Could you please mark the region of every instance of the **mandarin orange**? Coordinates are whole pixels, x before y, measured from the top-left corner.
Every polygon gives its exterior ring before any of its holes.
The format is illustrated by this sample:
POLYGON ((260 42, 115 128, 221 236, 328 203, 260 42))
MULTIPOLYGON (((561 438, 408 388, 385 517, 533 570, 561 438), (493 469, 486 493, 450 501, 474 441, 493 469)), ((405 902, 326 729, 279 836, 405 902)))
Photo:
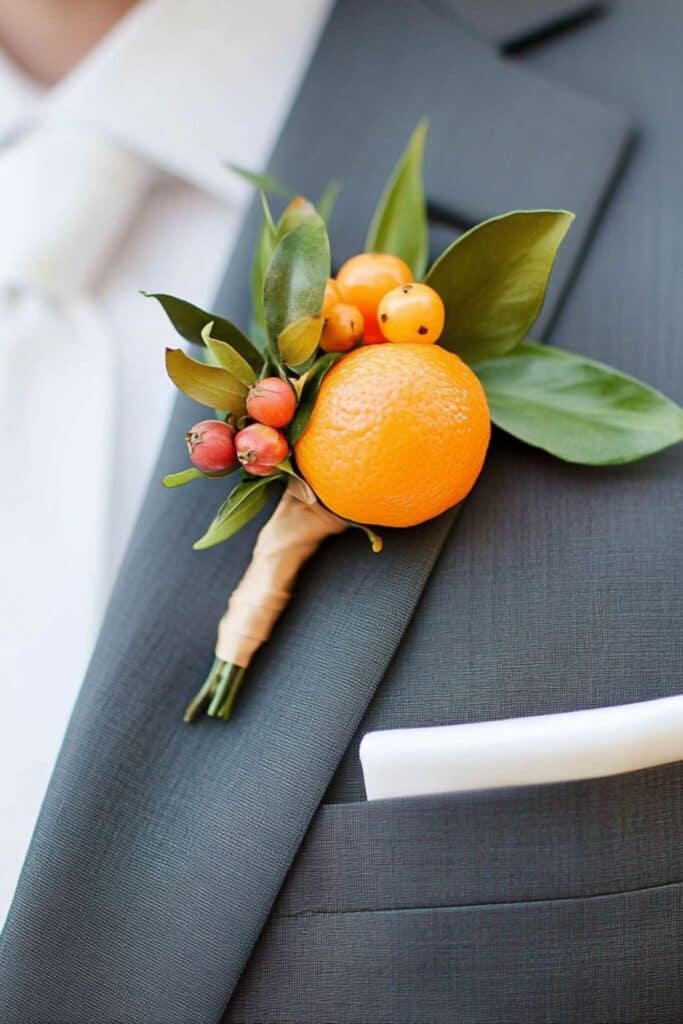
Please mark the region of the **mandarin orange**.
POLYGON ((294 449, 299 469, 322 502, 339 515, 362 524, 407 527, 428 520, 461 501, 471 490, 483 465, 490 437, 490 416, 484 391, 474 372, 456 356, 437 345, 391 344, 358 348, 338 362, 324 378, 309 423, 294 449))
POLYGON ((360 309, 365 321, 365 344, 384 341, 377 322, 377 308, 382 297, 389 291, 399 285, 412 282, 412 273, 410 267, 400 258, 390 254, 378 253, 362 253, 348 259, 338 271, 336 283, 342 301, 360 309))

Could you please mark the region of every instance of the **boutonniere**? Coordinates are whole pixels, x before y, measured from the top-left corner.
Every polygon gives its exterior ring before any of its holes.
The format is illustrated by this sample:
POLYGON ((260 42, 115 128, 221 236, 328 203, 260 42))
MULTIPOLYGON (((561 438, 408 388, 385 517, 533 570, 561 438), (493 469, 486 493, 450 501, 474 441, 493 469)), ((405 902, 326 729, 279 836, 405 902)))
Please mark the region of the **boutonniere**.
POLYGON ((485 461, 491 424, 568 462, 608 466, 642 458, 683 439, 683 409, 641 381, 577 354, 527 340, 541 308, 555 257, 574 215, 562 210, 513 211, 483 222, 461 236, 428 267, 428 230, 422 168, 426 123, 419 124, 387 185, 371 221, 362 253, 348 259, 332 279, 327 223, 337 190, 332 184, 317 205, 301 197, 291 198, 276 221, 265 195, 286 191, 272 179, 234 168, 260 189, 263 217, 252 269, 253 318, 248 335, 224 318, 167 295, 155 295, 181 336, 202 349, 198 360, 175 348, 166 351, 166 369, 175 386, 213 412, 188 428, 186 438, 191 466, 163 479, 168 488, 206 477, 224 501, 195 548, 202 551, 230 538, 262 510, 271 494, 284 486, 282 496, 259 535, 250 565, 219 623, 214 665, 184 714, 189 722, 202 713, 228 720, 250 662, 289 601, 298 571, 326 537, 354 527, 365 531, 375 552, 382 551, 381 528, 411 528, 460 503, 473 487, 485 461))

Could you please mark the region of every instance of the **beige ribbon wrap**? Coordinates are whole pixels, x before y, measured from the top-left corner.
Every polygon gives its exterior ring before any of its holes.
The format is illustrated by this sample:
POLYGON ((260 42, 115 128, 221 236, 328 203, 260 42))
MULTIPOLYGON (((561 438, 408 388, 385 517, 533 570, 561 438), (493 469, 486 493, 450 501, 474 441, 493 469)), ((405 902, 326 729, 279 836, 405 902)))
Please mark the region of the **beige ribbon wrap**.
POLYGON ((343 532, 349 525, 323 507, 308 486, 298 479, 292 479, 271 517, 259 533, 250 564, 230 599, 227 609, 219 623, 215 654, 221 660, 246 669, 257 650, 269 637, 277 620, 291 598, 293 585, 299 570, 306 560, 314 553, 325 538, 343 532))

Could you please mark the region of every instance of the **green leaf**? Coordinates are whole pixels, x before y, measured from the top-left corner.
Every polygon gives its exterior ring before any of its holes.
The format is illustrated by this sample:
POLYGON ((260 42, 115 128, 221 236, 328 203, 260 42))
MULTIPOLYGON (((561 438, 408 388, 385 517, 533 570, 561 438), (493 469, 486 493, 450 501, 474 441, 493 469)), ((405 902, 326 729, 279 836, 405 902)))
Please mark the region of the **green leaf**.
POLYGON ((211 366, 193 359, 179 349, 166 349, 166 368, 169 376, 175 385, 191 398, 200 403, 222 411, 232 413, 237 419, 246 412, 246 401, 247 387, 229 372, 223 368, 211 366))
POLYGON ((301 196, 295 196, 286 207, 281 216, 276 229, 276 241, 280 240, 284 235, 305 223, 311 223, 318 224, 324 220, 314 205, 308 200, 301 196))
POLYGON ((273 194, 288 198, 293 194, 285 185, 283 185, 280 181, 269 175, 252 171, 239 165, 232 163, 225 163, 227 168, 252 185, 264 192, 269 192, 273 194))
POLYGON ((325 188, 317 203, 317 208, 318 212, 326 224, 329 224, 331 216, 342 187, 339 181, 333 180, 325 188))
POLYGON ((227 540, 234 535, 262 510, 267 500, 269 487, 281 477, 277 475, 243 482, 237 485, 220 508, 205 534, 192 545, 195 550, 204 550, 227 540))
POLYGON ((493 421, 501 428, 516 437, 567 461, 591 465, 606 465, 630 462, 658 451, 683 439, 683 410, 672 401, 644 383, 602 364, 554 347, 523 342, 507 355, 479 364, 474 368, 485 389, 493 421))
POLYGON ((278 339, 278 345, 282 359, 289 367, 300 367, 314 354, 317 348, 324 324, 324 320, 321 315, 303 317, 288 325, 280 335, 278 339))
POLYGON ((205 475, 196 468, 189 468, 184 470, 164 476, 162 482, 164 487, 169 488, 174 488, 186 485, 196 479, 205 477, 205 475))
POLYGON ((326 282, 330 274, 330 249, 325 225, 317 213, 315 220, 306 221, 284 235, 276 245, 264 283, 264 303, 269 335, 275 341, 287 326, 302 317, 319 315, 321 309, 326 282))
POLYGON ((511 212, 484 222, 458 238, 437 260, 424 280, 439 293, 446 305, 446 322, 439 344, 471 363, 505 354, 526 336, 541 309, 558 248, 575 216, 567 211, 539 210, 511 212))
POLYGON ((369 252, 389 253, 403 259, 411 268, 416 279, 420 279, 425 271, 428 255, 428 227, 422 170, 424 149, 428 123, 425 119, 419 123, 412 136, 388 183, 372 218, 365 244, 365 250, 369 252))
POLYGON ((264 283, 267 271, 271 261, 276 242, 276 229, 266 196, 262 190, 260 196, 262 207, 262 220, 253 260, 251 272, 252 320, 252 333, 264 348, 268 345, 268 339, 264 303, 264 283))
POLYGON ((209 322, 202 331, 202 339, 217 365, 228 371, 239 381, 247 387, 256 382, 257 376, 250 364, 229 344, 212 337, 213 322, 209 322))
POLYGON ((213 322, 213 333, 215 338, 231 345, 257 372, 263 364, 263 357, 239 328, 224 318, 204 311, 188 302, 167 294, 141 292, 143 296, 154 298, 160 303, 177 332, 186 340, 199 345, 203 344, 202 331, 209 322, 213 322))
POLYGON ((335 362, 342 358, 342 353, 328 353, 316 361, 306 375, 300 397, 298 408, 289 431, 289 437, 292 447, 296 444, 303 434, 310 419, 320 387, 325 376, 335 362))

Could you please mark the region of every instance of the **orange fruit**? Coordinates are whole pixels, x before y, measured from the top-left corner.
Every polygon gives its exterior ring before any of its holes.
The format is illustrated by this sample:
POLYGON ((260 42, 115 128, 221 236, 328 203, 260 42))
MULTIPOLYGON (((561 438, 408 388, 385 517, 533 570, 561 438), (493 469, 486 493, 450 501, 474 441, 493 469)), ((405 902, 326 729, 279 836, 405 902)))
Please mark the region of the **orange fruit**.
POLYGON ((363 345, 384 344, 387 340, 382 333, 380 327, 376 314, 367 314, 364 319, 363 345))
POLYGON ((410 283, 398 287, 387 293, 380 302, 377 311, 380 329, 386 340, 395 343, 433 343, 437 341, 443 330, 445 319, 445 309, 443 301, 438 293, 427 284, 410 283))
POLYGON ((364 323, 363 315, 357 307, 339 302, 326 312, 324 325, 320 341, 320 347, 325 352, 348 352, 359 342, 363 335, 364 323))
POLYGON ((382 297, 393 288, 412 281, 412 273, 409 266, 401 259, 390 254, 372 253, 361 253, 347 260, 340 269, 336 278, 336 284, 342 301, 358 307, 366 320, 366 325, 376 319, 377 308, 382 297))
POLYGON ((490 417, 484 390, 470 367, 438 345, 408 344, 361 347, 339 361, 324 378, 309 422, 295 449, 298 468, 323 503, 340 516, 363 524, 406 527, 428 520, 461 501, 471 490, 483 465, 490 437, 490 417))
POLYGON ((322 316, 326 316, 327 314, 334 306, 342 301, 336 282, 333 278, 329 278, 326 283, 325 288, 323 302, 321 312, 322 316))

